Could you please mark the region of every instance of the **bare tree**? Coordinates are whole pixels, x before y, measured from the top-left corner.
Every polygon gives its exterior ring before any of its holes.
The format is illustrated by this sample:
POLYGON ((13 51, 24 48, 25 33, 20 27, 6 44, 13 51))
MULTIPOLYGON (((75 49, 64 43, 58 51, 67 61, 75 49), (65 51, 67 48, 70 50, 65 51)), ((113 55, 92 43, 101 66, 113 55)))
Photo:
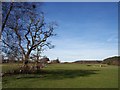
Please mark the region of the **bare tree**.
POLYGON ((19 17, 14 18, 16 19, 16 20, 13 26, 12 25, 9 27, 9 31, 13 32, 12 33, 11 35, 7 35, 7 36, 7 37, 6 37, 3 38, 3 42, 8 46, 10 46, 10 44, 11 43, 7 42, 7 38, 8 37, 8 39, 10 39, 8 36, 14 37, 13 38, 15 37, 16 40, 13 40, 14 45, 19 46, 20 49, 24 57, 24 62, 25 60, 24 64, 26 65, 28 62, 28 58, 29 60, 30 55, 34 49, 35 50, 36 48, 40 48, 39 49, 47 46, 48 48, 52 48, 53 46, 49 41, 48 43, 48 38, 55 35, 54 32, 55 26, 56 28, 56 23, 52 23, 46 24, 44 20, 44 15, 42 12, 40 18, 37 18, 29 16, 28 17, 27 23, 21 23, 21 19, 20 21, 19 17))
MULTIPOLYGON (((13 51, 15 55, 16 52, 20 53, 24 53, 21 51, 23 51, 19 44, 18 45, 18 30, 20 35, 22 35, 22 32, 26 31, 25 32, 27 31, 23 29, 27 28, 25 27, 26 26, 21 23, 25 23, 24 24, 29 22, 27 20, 29 19, 28 16, 32 18, 32 17, 36 18, 37 13, 36 12, 37 3, 27 2, 3 2, 2 5, 2 29, 0 33, 0 40, 1 38, 1 33, 3 37, 2 40, 5 46, 5 48, 7 47, 8 49, 6 50, 10 50, 8 52, 12 51, 11 52, 13 55, 13 51), (19 24, 19 30, 18 29, 17 31, 17 24, 19 24)), ((40 6, 41 4, 42 3, 37 4, 40 6)))

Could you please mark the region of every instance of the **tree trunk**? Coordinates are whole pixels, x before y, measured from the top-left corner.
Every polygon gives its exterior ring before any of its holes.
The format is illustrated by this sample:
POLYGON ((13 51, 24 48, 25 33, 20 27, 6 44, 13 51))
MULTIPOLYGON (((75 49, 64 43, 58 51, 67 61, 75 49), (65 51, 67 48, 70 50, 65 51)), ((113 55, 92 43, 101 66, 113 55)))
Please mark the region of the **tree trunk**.
POLYGON ((26 74, 28 74, 30 69, 28 65, 29 56, 28 55, 24 55, 24 60, 23 58, 24 62, 23 60, 23 66, 22 70, 24 70, 22 72, 26 74))
POLYGON ((29 58, 29 55, 24 55, 24 59, 23 64, 25 66, 27 66, 29 58))

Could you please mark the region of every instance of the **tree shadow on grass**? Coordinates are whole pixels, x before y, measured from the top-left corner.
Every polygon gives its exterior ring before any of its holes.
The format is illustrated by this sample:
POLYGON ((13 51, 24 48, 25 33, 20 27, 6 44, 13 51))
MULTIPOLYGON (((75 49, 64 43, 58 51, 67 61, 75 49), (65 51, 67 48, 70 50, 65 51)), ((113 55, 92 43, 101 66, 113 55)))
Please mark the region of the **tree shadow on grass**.
POLYGON ((61 69, 56 70, 58 69, 54 70, 41 70, 33 74, 17 74, 14 76, 18 79, 25 78, 23 79, 27 78, 25 79, 30 78, 38 78, 47 79, 56 80, 68 78, 84 77, 86 77, 90 76, 94 74, 98 74, 98 71, 100 70, 67 70, 63 69, 65 70, 61 69))
POLYGON ((45 71, 43 74, 45 79, 55 79, 55 80, 67 78, 71 78, 82 77, 86 77, 94 74, 98 74, 96 73, 100 70, 50 70, 52 71, 48 70, 50 71, 45 71))

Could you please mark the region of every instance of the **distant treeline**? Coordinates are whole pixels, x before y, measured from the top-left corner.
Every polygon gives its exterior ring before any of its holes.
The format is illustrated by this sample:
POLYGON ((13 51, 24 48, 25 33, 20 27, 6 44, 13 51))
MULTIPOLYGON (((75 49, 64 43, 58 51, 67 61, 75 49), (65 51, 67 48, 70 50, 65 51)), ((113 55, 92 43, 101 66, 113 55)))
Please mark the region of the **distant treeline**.
POLYGON ((115 65, 120 65, 120 56, 113 56, 115 57, 110 57, 105 59, 101 61, 97 60, 93 60, 87 61, 89 60, 85 61, 87 60, 81 60, 73 62, 73 63, 86 64, 102 64, 115 65))
POLYGON ((115 57, 111 57, 104 59, 102 63, 104 64, 113 65, 120 65, 120 56, 113 56, 115 57))
POLYGON ((98 64, 102 63, 102 61, 92 60, 88 61, 86 60, 82 60, 80 61, 76 61, 73 63, 85 64, 98 64))

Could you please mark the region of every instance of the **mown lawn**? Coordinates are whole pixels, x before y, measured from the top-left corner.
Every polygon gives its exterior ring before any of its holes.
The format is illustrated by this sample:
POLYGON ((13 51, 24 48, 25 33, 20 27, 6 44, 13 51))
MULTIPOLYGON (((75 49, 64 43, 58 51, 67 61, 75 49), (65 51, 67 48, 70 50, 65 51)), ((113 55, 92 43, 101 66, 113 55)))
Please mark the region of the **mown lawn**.
MULTIPOLYGON (((92 65, 90 66, 78 64, 50 64, 42 70, 44 70, 48 73, 43 74, 41 73, 37 74, 25 75, 18 75, 6 76, 2 78, 2 87, 5 88, 117 88, 118 86, 118 67, 116 66, 114 66, 100 67, 100 65, 92 65), (19 77, 21 78, 18 78, 19 77)), ((19 65, 15 64, 11 64, 13 65, 7 64, 3 65, 3 70, 4 72, 12 68, 12 69, 17 67, 19 65)))

